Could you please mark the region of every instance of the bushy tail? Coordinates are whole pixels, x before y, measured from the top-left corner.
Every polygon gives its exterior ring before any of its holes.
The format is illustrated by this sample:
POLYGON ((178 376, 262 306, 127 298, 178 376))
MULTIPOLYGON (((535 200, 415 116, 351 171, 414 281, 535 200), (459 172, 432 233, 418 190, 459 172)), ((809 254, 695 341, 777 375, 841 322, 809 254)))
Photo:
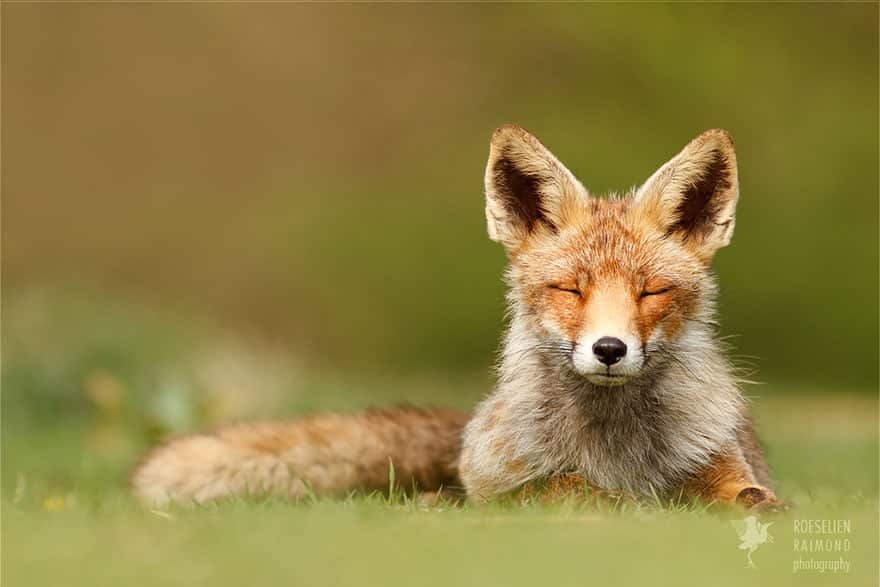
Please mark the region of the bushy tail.
POLYGON ((235 495, 303 497, 311 493, 341 495, 356 489, 386 491, 389 483, 389 462, 393 463, 396 482, 404 489, 415 487, 427 491, 460 487, 457 465, 461 444, 461 434, 469 414, 451 410, 400 407, 389 409, 374 409, 351 415, 328 414, 286 422, 267 422, 231 425, 212 432, 176 438, 150 452, 132 474, 131 481, 135 494, 147 504, 200 503, 235 495))

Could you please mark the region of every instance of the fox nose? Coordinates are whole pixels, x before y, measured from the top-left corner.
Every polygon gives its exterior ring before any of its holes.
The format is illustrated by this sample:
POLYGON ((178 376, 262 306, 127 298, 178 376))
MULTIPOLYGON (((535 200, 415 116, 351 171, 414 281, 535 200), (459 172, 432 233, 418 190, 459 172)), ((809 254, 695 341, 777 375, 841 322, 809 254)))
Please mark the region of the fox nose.
POLYGON ((600 362, 606 365, 610 366, 620 361, 626 355, 627 347, 623 341, 614 337, 602 337, 592 345, 592 350, 600 362))

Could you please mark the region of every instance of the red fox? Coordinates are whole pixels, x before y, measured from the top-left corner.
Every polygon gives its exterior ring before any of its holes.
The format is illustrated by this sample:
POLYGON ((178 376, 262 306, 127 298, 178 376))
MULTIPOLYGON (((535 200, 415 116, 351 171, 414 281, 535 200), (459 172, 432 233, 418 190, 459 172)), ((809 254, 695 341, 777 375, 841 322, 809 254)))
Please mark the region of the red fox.
POLYGON ((355 490, 388 490, 390 462, 401 488, 416 487, 423 491, 462 490, 469 500, 480 502, 509 494, 553 499, 590 489, 641 498, 665 496, 766 508, 779 505, 736 378, 716 336, 715 307, 717 287, 709 266, 716 251, 732 240, 738 194, 737 164, 732 140, 724 130, 708 130, 696 138, 638 188, 626 195, 595 198, 537 138, 518 126, 506 125, 493 132, 485 178, 486 214, 490 239, 502 243, 508 257, 510 322, 503 342, 497 386, 471 415, 453 410, 396 408, 346 415, 331 414, 292 421, 232 425, 216 431, 173 439, 147 455, 131 476, 135 493, 148 504, 203 502, 234 495, 273 495, 297 498, 314 493, 338 495, 355 490))

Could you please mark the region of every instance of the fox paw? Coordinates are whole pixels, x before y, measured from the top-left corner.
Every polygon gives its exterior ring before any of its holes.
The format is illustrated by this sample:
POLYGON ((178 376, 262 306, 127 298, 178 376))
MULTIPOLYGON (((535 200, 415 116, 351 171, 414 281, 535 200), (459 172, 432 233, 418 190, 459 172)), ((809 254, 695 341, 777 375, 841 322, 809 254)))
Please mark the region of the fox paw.
POLYGON ((759 486, 749 486, 742 489, 737 495, 735 499, 736 504, 755 512, 778 512, 788 509, 787 505, 780 501, 772 490, 759 486))

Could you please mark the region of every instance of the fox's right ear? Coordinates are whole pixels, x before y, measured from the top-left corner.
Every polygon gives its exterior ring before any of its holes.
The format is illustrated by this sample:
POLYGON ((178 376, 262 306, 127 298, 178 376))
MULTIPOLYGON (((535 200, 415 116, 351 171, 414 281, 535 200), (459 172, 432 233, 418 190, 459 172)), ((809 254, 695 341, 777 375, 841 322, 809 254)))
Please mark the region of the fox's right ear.
POLYGON ((491 239, 504 245, 509 254, 515 254, 529 234, 539 232, 556 232, 564 223, 568 211, 587 195, 586 190, 572 174, 539 140, 527 131, 515 125, 506 125, 497 129, 492 135, 488 162, 485 175, 486 209, 488 232, 491 239))

